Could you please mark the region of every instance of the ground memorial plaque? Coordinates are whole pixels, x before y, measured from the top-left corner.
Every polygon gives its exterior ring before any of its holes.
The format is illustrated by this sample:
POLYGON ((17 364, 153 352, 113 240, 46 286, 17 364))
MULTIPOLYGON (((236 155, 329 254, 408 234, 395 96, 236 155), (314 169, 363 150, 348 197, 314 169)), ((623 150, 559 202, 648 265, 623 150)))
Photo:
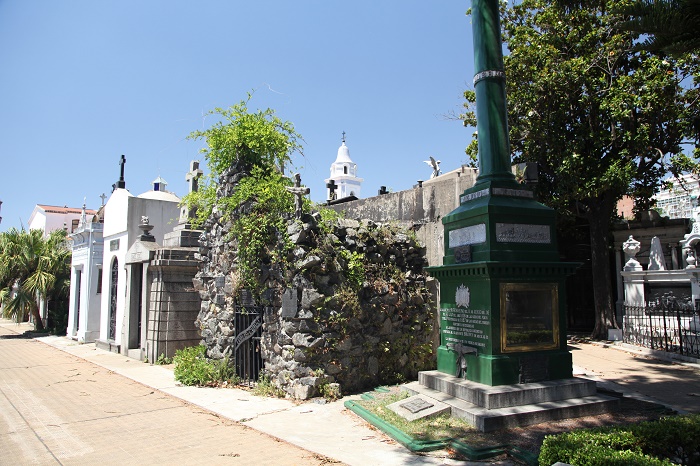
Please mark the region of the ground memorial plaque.
POLYGON ((435 405, 429 402, 422 398, 417 398, 407 402, 401 404, 400 406, 408 410, 412 413, 418 413, 418 412, 429 408, 435 405))

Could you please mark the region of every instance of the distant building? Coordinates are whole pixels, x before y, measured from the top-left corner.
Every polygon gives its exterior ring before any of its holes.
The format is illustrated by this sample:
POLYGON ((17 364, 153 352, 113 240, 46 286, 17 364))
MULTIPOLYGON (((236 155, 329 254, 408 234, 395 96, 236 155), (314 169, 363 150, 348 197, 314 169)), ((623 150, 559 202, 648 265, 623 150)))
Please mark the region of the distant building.
MULTIPOLYGON (((69 234, 75 232, 78 228, 83 209, 64 206, 63 207, 47 205, 36 205, 29 219, 28 225, 28 229, 37 229, 42 230, 46 236, 51 232, 59 229, 63 229, 69 234)), ((96 210, 85 210, 86 215, 91 216, 96 215, 96 210)))
POLYGON ((678 180, 672 177, 665 181, 672 183, 671 188, 662 190, 655 196, 656 202, 656 207, 662 211, 661 216, 667 216, 672 219, 681 218, 695 218, 694 210, 697 206, 697 200, 700 195, 700 182, 696 175, 688 174, 683 176, 678 180))
POLYGON ((634 198, 628 196, 624 196, 617 202, 617 214, 620 218, 629 220, 633 220, 635 218, 634 211, 634 198))
POLYGON ((342 143, 338 150, 336 160, 331 164, 330 171, 330 177, 325 180, 327 188, 327 200, 334 200, 341 199, 353 196, 359 199, 360 197, 361 184, 364 179, 357 177, 357 165, 351 160, 349 150, 345 143, 345 134, 343 132, 342 143))

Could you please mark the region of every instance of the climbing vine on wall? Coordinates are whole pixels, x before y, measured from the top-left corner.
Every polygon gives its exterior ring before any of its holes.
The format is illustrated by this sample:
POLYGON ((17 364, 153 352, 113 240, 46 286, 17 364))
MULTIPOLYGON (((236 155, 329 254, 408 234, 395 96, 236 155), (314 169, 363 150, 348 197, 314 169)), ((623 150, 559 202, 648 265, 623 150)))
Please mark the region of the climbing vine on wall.
MULTIPOLYGON (((249 169, 260 168, 257 179, 261 179, 263 175, 272 175, 273 171, 283 172, 286 167, 290 166, 292 153, 298 152, 303 155, 302 137, 296 132, 292 123, 280 119, 272 109, 249 111, 248 104, 253 95, 249 93, 247 99, 243 100, 227 109, 216 108, 206 114, 217 116, 220 120, 213 124, 209 129, 192 132, 187 138, 193 140, 203 140, 206 145, 200 151, 205 157, 210 174, 201 181, 199 191, 187 194, 183 199, 183 203, 191 209, 196 208, 197 213, 192 222, 195 226, 200 226, 211 216, 217 201, 218 178, 233 165, 249 169)), ((229 215, 238 207, 227 201, 223 207, 229 215)))

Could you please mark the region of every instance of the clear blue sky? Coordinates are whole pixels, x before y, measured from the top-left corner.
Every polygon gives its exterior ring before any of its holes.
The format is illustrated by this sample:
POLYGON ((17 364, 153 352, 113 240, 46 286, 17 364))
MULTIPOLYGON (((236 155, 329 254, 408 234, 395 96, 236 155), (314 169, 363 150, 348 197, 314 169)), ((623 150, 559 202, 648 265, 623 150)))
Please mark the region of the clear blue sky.
POLYGON ((86 196, 88 208, 97 208, 119 176, 119 156, 126 155, 126 186, 134 196, 150 189, 151 181, 160 175, 169 183, 168 189, 181 196, 186 192, 185 174, 190 160, 202 158, 198 151, 202 143, 185 140, 190 131, 209 127, 214 120, 202 117, 210 108, 231 106, 256 89, 249 108, 273 108, 281 118, 292 122, 305 140, 305 158, 294 159, 314 201, 325 201, 325 181, 345 130, 351 157, 363 179, 362 197, 374 196, 382 184, 395 191, 408 189, 419 179, 429 179, 431 170, 423 161, 431 155, 441 160, 443 172, 456 168, 467 158, 463 152, 474 130, 444 116, 461 110, 462 93, 473 79, 473 66, 470 17, 464 16, 470 1, 442 0, 357 0, 350 2, 323 0, 206 0, 201 2, 172 0, 0 0, 0 158, 3 168, 0 184, 1 215, 0 232, 27 222, 35 204, 81 206, 86 196))

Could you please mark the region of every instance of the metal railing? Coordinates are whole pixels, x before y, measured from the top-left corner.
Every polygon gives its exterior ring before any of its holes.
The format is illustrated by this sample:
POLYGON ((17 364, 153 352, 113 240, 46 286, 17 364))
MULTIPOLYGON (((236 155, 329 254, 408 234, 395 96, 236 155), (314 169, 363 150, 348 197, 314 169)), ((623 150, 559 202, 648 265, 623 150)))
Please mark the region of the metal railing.
POLYGON ((655 302, 649 303, 645 306, 624 306, 623 325, 623 341, 630 344, 692 357, 700 357, 700 317, 695 309, 670 298, 655 302))

